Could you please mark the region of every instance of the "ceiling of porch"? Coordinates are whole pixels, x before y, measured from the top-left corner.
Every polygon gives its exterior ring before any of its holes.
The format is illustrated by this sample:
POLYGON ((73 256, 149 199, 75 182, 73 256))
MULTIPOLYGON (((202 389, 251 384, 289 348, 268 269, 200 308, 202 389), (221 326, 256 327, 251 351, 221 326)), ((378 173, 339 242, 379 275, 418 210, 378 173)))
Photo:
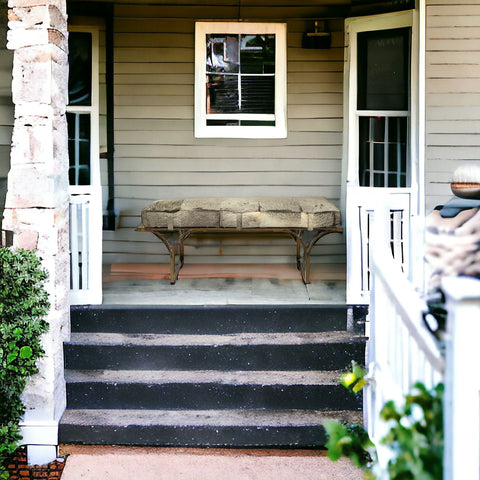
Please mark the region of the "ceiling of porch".
POLYGON ((166 17, 178 17, 178 7, 189 7, 187 16, 197 18, 207 18, 201 13, 214 7, 218 10, 214 18, 237 18, 242 20, 257 19, 272 19, 273 7, 278 11, 285 11, 285 16, 289 18, 342 18, 375 14, 411 9, 415 7, 415 0, 107 0, 103 3, 96 0, 68 0, 66 4, 75 4, 98 5, 102 3, 138 5, 145 4, 162 6, 166 17), (288 11, 294 11, 294 15, 289 14, 288 11))

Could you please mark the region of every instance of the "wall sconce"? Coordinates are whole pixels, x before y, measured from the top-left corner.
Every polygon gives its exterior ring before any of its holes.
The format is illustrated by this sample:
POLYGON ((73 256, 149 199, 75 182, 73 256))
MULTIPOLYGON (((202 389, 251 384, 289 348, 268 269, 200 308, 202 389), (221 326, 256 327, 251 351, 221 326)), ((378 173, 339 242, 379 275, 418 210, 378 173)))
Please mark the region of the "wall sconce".
POLYGON ((327 20, 320 21, 316 20, 315 23, 315 28, 313 32, 304 32, 302 40, 302 48, 307 49, 327 49, 331 47, 331 32, 327 31, 327 20))

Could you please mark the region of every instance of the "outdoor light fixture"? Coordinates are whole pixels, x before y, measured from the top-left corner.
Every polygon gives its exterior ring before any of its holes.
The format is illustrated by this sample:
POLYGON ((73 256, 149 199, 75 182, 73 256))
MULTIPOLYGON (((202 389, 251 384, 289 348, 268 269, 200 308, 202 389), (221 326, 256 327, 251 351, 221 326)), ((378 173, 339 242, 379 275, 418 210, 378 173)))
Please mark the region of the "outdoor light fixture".
POLYGON ((331 32, 328 31, 327 26, 327 20, 320 21, 315 19, 315 27, 313 32, 305 32, 303 35, 302 44, 302 48, 309 49, 327 49, 331 47, 331 32))

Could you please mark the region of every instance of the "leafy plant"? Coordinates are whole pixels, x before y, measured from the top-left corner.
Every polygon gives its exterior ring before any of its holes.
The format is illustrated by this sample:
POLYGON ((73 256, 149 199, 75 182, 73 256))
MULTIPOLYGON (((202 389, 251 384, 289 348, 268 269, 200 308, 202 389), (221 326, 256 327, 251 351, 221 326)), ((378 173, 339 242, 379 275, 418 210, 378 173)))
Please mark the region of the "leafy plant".
POLYGON ((376 459, 376 454, 375 447, 364 427, 356 424, 344 424, 334 421, 330 421, 325 423, 325 428, 329 439, 326 445, 328 451, 327 455, 331 460, 335 461, 343 456, 348 458, 358 467, 368 470, 376 459))
MULTIPOLYGON (((392 401, 387 402, 382 409, 380 415, 381 419, 389 423, 389 430, 379 443, 389 449, 391 455, 387 465, 388 479, 393 480, 441 480, 443 476, 443 450, 444 446, 443 419, 443 399, 444 385, 440 383, 430 391, 421 383, 416 383, 406 397, 403 405, 399 407, 392 401)), ((374 480, 376 472, 382 474, 378 462, 377 451, 367 432, 362 425, 346 425, 333 421, 326 423, 328 457, 334 462, 343 456, 348 458, 358 467, 362 468, 366 473, 366 478, 374 480)), ((352 361, 352 370, 342 375, 340 383, 354 393, 358 393, 367 382, 365 378, 366 371, 352 361)))
POLYGON ((389 478, 393 480, 440 480, 443 475, 443 454, 444 446, 443 423, 443 399, 444 385, 440 383, 430 391, 421 383, 416 383, 405 399, 405 403, 399 408, 391 401, 386 403, 380 414, 382 419, 391 423, 390 432, 381 440, 382 444, 388 446, 394 456, 388 463, 389 478))
POLYGON ((49 308, 48 295, 43 285, 48 275, 40 267, 40 261, 34 252, 30 251, 0 248, 0 380, 0 479, 8 478, 6 467, 8 460, 18 446, 21 439, 19 423, 25 411, 25 407, 20 397, 25 387, 27 379, 39 371, 35 362, 45 353, 41 344, 41 335, 48 330, 48 323, 44 320, 49 308))

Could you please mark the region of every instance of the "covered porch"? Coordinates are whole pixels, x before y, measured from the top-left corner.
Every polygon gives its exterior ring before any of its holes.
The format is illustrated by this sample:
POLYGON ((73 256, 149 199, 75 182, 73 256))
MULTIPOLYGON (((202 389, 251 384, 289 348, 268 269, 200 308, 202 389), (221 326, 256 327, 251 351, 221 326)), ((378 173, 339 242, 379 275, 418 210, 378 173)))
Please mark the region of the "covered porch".
MULTIPOLYGON (((196 4, 185 2, 59 2, 61 39, 48 45, 59 57, 49 59, 63 70, 53 80, 61 85, 61 99, 52 87, 51 100, 57 102, 50 140, 54 163, 44 155, 59 181, 50 183, 51 231, 41 234, 38 246, 61 276, 54 286, 71 287, 72 321, 68 314, 68 294, 61 290, 59 318, 50 335, 56 339, 54 388, 44 402, 53 435, 46 441, 49 454, 58 441, 111 443, 134 442, 137 436, 149 444, 254 445, 322 446, 325 440, 322 423, 326 418, 357 419, 361 414, 361 400, 350 400, 338 384, 338 373, 354 360, 364 362, 363 309, 358 317, 346 298, 346 256, 368 258, 369 234, 347 241, 337 233, 315 247, 311 283, 305 285, 295 267, 295 254, 288 240, 257 238, 251 245, 232 238, 190 242, 187 253, 191 258, 174 286, 168 280, 168 254, 157 242, 136 231, 141 210, 154 200, 215 196, 323 196, 345 211, 347 167, 356 183, 361 175, 366 187, 393 188, 403 202, 392 210, 395 249, 406 262, 409 219, 417 213, 415 168, 406 167, 407 140, 415 157, 417 111, 408 103, 391 111, 364 106, 360 114, 348 96, 347 72, 357 71, 345 61, 349 37, 360 34, 359 24, 347 32, 347 17, 363 16, 375 44, 377 29, 391 29, 401 52, 400 62, 409 73, 418 48, 414 2, 340 1, 270 2, 225 1, 196 4), (278 83, 269 93, 261 114, 212 110, 214 92, 224 72, 205 64, 206 41, 226 62, 230 46, 243 36, 250 37, 244 49, 253 59, 263 47, 265 56, 260 84, 271 85, 271 45, 275 42, 278 83), (364 161, 359 174, 358 162, 347 165, 346 146, 359 141, 357 123, 362 116, 362 142, 374 153, 369 131, 380 117, 383 145, 395 144, 395 169, 383 154, 379 184, 374 179, 373 164, 364 161), (236 308, 221 310, 210 319, 208 306, 247 306, 239 320, 236 308), (66 69, 87 91, 66 88, 66 69), (231 424, 218 424, 227 409, 237 411, 231 424), (195 36, 197 22, 211 29, 200 39, 195 36), (191 324, 184 320, 185 305, 194 305, 191 324), (171 411, 182 410, 184 420, 172 424, 171 411), (377 13, 387 24, 369 23, 369 16, 377 13), (123 428, 131 430, 134 440, 118 437, 123 428), (179 307, 167 326, 163 322, 171 311, 170 306, 179 307), (309 36, 330 38, 328 42, 308 42, 309 36), (205 76, 209 76, 208 99, 204 98, 205 76), (390 139, 388 125, 399 134, 390 139), (94 432, 91 438, 82 437, 84 431, 94 432), (180 425, 181 437, 171 434, 180 425), (75 299, 72 290, 80 290, 80 298, 75 299), (262 36, 265 48, 255 42, 262 36), (346 138, 349 121, 352 138, 346 138)), ((36 155, 33 141, 28 149, 22 141, 32 127, 22 115, 37 106, 25 83, 18 82, 17 108, 10 185, 7 226, 16 232, 16 245, 27 245, 30 217, 17 226, 14 212, 28 206, 34 214, 44 204, 27 200, 32 187, 20 181, 25 158, 36 155)), ((10 46, 18 57, 27 49, 20 34, 34 24, 23 2, 18 2, 11 25, 16 29, 10 46)), ((353 206, 351 219, 362 219, 351 232, 369 231, 373 204, 384 198, 372 194, 367 205, 353 206)), ((415 68, 400 87, 402 98, 409 98, 417 83, 415 68)), ((364 262, 361 282, 363 291, 368 291, 368 263, 364 262)), ((27 419, 26 429, 37 427, 33 419, 27 419)), ((22 66, 19 62, 15 71, 18 79, 22 66)), ((24 60, 35 71, 35 61, 24 60)), ((41 175, 36 190, 41 191, 41 175)))

